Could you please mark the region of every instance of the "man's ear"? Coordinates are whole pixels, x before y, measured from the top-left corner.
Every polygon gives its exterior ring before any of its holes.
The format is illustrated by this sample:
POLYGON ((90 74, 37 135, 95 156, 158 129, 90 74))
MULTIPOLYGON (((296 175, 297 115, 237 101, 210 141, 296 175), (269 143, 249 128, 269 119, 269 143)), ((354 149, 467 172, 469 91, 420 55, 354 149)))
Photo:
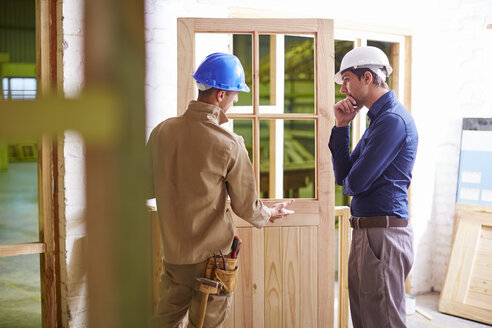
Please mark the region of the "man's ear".
POLYGON ((368 71, 366 71, 363 76, 364 81, 367 85, 368 84, 372 83, 373 78, 372 74, 368 71))
POLYGON ((223 100, 226 94, 227 93, 223 90, 218 90, 216 94, 216 98, 219 103, 223 100))

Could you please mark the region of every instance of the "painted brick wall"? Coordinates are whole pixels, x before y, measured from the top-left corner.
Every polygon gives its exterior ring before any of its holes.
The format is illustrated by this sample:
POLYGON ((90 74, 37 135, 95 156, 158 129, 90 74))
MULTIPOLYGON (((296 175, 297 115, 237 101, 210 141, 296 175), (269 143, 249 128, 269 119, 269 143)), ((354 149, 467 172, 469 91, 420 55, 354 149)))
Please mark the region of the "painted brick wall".
POLYGON ((420 135, 419 154, 414 172, 412 209, 416 243, 416 258, 411 280, 412 292, 417 293, 432 289, 440 291, 444 281, 451 248, 459 158, 461 123, 463 117, 492 117, 492 111, 492 63, 492 30, 486 30, 486 24, 492 22, 492 5, 490 1, 477 0, 475 1, 444 1, 428 2, 419 15, 418 24, 414 25, 413 104, 413 112, 420 135))
MULTIPOLYGON (((85 178, 84 157, 85 149, 81 138, 76 132, 67 131, 59 149, 63 149, 64 155, 60 156, 59 171, 61 176, 60 183, 60 217, 60 248, 62 291, 61 289, 62 317, 63 327, 79 328, 87 326, 87 306, 86 297, 87 293, 86 276, 84 264, 84 246, 86 233, 84 216, 85 206, 85 178)), ((63 19, 62 23, 63 37, 62 47, 63 55, 63 89, 66 97, 74 97, 78 95, 83 85, 83 1, 71 0, 63 0, 63 19)))

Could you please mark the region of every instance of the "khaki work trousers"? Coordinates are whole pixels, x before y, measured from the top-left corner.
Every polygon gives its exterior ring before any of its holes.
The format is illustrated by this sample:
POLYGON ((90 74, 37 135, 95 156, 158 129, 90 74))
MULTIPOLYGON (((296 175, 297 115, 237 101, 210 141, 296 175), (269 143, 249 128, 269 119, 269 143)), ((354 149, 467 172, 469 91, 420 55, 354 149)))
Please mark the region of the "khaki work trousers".
POLYGON ((403 228, 369 228, 352 230, 352 240, 348 268, 348 284, 351 316, 354 328, 399 328, 406 327, 405 296, 405 288, 404 283, 413 263, 413 231, 410 225, 403 228))
MULTIPOLYGON (((198 322, 201 300, 203 295, 199 290, 200 283, 195 279, 204 276, 204 272, 207 261, 195 264, 183 265, 171 264, 164 262, 164 272, 161 276, 160 289, 160 298, 158 306, 158 311, 153 321, 153 327, 166 328, 185 327, 188 320, 188 327, 196 327, 198 322)), ((208 300, 206 314, 203 326, 204 328, 213 327, 220 327, 226 319, 230 309, 232 300, 232 293, 225 295, 209 295, 208 300)))

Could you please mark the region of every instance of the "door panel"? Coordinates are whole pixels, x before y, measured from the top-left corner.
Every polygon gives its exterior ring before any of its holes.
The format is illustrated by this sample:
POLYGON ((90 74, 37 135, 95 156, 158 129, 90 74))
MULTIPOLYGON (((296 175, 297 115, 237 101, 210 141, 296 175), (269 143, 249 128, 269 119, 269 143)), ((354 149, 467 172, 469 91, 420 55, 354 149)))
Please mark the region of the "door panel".
POLYGON ((255 172, 258 191, 267 206, 284 197, 297 197, 296 203, 290 207, 297 213, 258 230, 234 215, 239 235, 243 242, 239 258, 239 285, 234 296, 234 304, 225 326, 230 327, 314 327, 334 323, 334 182, 330 157, 327 145, 333 121, 332 108, 334 101, 333 22, 329 20, 307 19, 227 19, 179 18, 178 26, 178 116, 184 112, 190 100, 195 99, 196 87, 190 74, 207 54, 217 51, 235 53, 243 61, 252 92, 244 97, 228 113, 229 119, 234 122, 229 128, 244 135, 255 172), (294 66, 302 62, 288 57, 307 39, 311 47, 298 48, 313 53, 306 72, 307 79, 285 81, 287 69, 297 72, 305 68, 294 66), (205 43, 206 35, 213 35, 212 40, 222 39, 223 43, 205 43), (306 104, 293 108, 288 106, 304 98, 306 104), (305 166, 306 172, 300 172, 296 164, 305 166), (312 128, 302 129, 307 124, 312 128))

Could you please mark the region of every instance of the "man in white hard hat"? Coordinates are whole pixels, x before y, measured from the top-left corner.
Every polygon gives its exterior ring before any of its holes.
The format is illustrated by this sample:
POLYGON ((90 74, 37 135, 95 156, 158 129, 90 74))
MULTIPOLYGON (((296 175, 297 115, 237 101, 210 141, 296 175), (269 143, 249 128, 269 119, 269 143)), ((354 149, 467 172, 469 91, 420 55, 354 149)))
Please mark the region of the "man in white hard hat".
POLYGON ((394 327, 406 327, 405 298, 404 282, 413 264, 413 232, 409 222, 409 211, 407 197, 417 150, 418 136, 412 116, 397 99, 394 91, 390 91, 385 81, 392 69, 384 52, 375 47, 360 47, 349 51, 342 60, 340 70, 335 77, 335 81, 341 85, 341 91, 347 97, 334 105, 336 125, 332 130, 329 145, 333 158, 336 183, 344 187, 344 194, 352 196, 351 209, 352 242, 349 261, 349 293, 351 314, 354 327, 375 328, 394 327), (350 124, 363 106, 367 107, 370 124, 354 150, 350 153, 350 124))
MULTIPOLYGON (((236 232, 231 211, 258 228, 294 212, 286 209, 294 200, 277 203, 267 208, 257 196, 253 169, 242 138, 220 126, 227 121, 226 112, 237 100, 238 92, 250 92, 245 82, 244 70, 238 58, 227 53, 215 53, 206 57, 192 76, 196 80, 199 91, 197 101, 190 101, 186 112, 181 116, 169 119, 156 126, 152 132, 147 145, 149 160, 150 183, 153 187, 147 198, 155 198, 163 243, 164 272, 161 277, 160 298, 154 327, 183 327, 188 313, 188 327, 196 327, 200 321, 200 305, 202 296, 197 278, 203 278, 207 264, 214 254, 223 255, 228 259, 236 232)), ((203 327, 219 327, 225 320, 231 304, 232 292, 224 291, 219 295, 209 295, 206 314, 203 327)), ((218 256, 218 266, 224 265, 218 256)), ((238 273, 234 261, 232 270, 238 273)))

